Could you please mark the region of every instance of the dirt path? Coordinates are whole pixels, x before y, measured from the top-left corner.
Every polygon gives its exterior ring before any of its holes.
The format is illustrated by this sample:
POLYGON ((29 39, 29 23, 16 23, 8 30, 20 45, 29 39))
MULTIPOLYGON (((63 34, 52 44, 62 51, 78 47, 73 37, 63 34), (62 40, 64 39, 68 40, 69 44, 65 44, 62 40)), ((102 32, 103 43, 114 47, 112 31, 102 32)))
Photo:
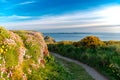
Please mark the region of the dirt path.
POLYGON ((95 69, 92 68, 87 65, 75 60, 73 60, 69 58, 64 57, 58 54, 52 52, 50 53, 56 57, 69 61, 69 62, 73 62, 83 67, 86 71, 87 72, 89 72, 87 73, 93 77, 93 79, 98 80, 109 80, 106 78, 95 70, 95 69))

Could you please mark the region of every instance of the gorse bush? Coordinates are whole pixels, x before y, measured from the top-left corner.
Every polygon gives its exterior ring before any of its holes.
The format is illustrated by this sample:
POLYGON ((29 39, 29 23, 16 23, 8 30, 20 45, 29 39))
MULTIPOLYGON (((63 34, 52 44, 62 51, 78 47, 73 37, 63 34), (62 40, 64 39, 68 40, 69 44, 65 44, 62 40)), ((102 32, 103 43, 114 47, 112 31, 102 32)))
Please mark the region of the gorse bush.
POLYGON ((111 40, 109 41, 105 41, 103 42, 107 45, 113 45, 120 44, 120 41, 115 41, 111 40))
POLYGON ((94 36, 88 36, 84 38, 80 41, 80 45, 86 47, 91 48, 95 48, 103 45, 103 43, 98 37, 94 36))

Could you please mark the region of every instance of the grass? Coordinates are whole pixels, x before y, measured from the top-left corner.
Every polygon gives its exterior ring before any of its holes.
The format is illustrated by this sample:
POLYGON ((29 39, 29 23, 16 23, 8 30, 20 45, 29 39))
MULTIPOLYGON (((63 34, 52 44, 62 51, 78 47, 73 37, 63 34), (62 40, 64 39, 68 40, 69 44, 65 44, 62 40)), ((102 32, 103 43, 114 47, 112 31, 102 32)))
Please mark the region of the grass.
POLYGON ((33 71, 32 74, 28 75, 30 74, 26 75, 28 76, 28 80, 72 80, 72 76, 71 76, 70 72, 67 71, 65 67, 61 65, 61 63, 56 60, 53 56, 50 56, 45 58, 46 62, 45 68, 40 68, 36 70, 33 71))
POLYGON ((84 40, 76 42, 70 43, 67 42, 67 43, 63 41, 62 43, 60 42, 58 42, 54 44, 48 44, 49 49, 52 53, 53 52, 60 54, 60 55, 68 57, 82 62, 89 65, 90 66, 96 69, 104 75, 110 79, 108 80, 119 80, 120 78, 120 41, 100 41, 99 39, 97 40, 93 38, 84 38, 84 40), (91 39, 90 41, 88 40, 91 39), (82 45, 85 44, 87 45, 82 45))
POLYGON ((67 69, 69 73, 70 71, 72 78, 69 80, 94 80, 82 67, 72 62, 67 61, 59 58, 56 58, 58 62, 59 61, 66 69, 66 71, 67 69))

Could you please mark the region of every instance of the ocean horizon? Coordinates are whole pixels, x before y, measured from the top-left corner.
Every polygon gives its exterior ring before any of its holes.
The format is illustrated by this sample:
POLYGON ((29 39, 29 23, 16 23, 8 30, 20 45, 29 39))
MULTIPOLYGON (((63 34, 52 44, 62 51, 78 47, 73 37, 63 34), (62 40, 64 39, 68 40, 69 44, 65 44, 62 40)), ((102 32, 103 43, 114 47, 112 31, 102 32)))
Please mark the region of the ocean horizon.
POLYGON ((71 41, 78 41, 87 36, 95 36, 99 37, 102 41, 110 41, 108 40, 120 41, 120 35, 119 37, 120 33, 98 33, 84 32, 60 32, 56 33, 55 31, 55 33, 53 32, 49 33, 51 32, 48 33, 43 33, 45 37, 46 36, 50 36, 54 38, 57 42, 60 41, 68 40, 71 41))

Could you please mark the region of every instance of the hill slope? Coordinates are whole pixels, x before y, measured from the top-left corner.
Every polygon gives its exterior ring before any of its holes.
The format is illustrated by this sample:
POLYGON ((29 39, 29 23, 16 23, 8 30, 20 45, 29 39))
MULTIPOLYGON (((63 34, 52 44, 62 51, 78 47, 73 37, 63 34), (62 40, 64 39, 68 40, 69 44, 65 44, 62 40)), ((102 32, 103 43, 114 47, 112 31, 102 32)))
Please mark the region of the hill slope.
POLYGON ((5 29, 2 27, 0 27, 0 80, 49 80, 70 80, 71 77, 69 72, 66 71, 63 66, 62 66, 57 62, 55 61, 53 57, 49 55, 48 51, 47 46, 41 33, 32 31, 9 31, 5 29), (64 77, 67 76, 67 78, 64 77))

